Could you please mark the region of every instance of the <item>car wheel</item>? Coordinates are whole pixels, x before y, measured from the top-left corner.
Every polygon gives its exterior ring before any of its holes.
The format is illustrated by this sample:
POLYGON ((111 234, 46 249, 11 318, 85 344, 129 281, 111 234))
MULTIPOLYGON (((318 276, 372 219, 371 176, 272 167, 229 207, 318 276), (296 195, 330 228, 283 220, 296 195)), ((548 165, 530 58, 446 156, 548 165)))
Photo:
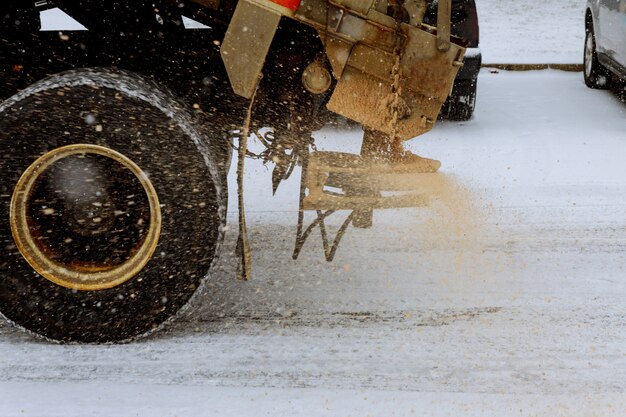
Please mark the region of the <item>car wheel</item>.
POLYGON ((455 81, 452 91, 446 102, 444 104, 440 113, 440 118, 447 120, 458 121, 466 121, 470 119, 474 113, 476 101, 477 83, 477 79, 461 79, 455 81))
POLYGON ((12 322, 39 335, 63 342, 107 342, 127 340, 154 330, 173 316, 187 303, 207 274, 219 250, 225 218, 225 197, 223 171, 218 169, 220 152, 214 152, 193 125, 191 117, 165 89, 135 74, 103 69, 82 69, 51 76, 30 86, 0 105, 0 246, 0 312, 12 322))
POLYGON ((594 35, 593 25, 588 24, 586 34, 584 52, 584 72, 583 70, 585 84, 590 88, 597 89, 607 89, 611 87, 611 76, 609 72, 599 61, 597 55, 595 33, 594 35))

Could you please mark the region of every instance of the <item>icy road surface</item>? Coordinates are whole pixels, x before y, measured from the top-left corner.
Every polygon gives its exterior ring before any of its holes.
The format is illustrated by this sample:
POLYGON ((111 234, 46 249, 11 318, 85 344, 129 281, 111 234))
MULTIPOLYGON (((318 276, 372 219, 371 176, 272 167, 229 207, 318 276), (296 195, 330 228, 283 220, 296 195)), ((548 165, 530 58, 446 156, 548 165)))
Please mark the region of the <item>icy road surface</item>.
POLYGON ((476 0, 480 29, 480 45, 483 55, 483 62, 488 64, 499 63, 549 63, 582 64, 585 33, 585 12, 586 2, 582 0, 476 0))
MULTIPOLYGON (((611 93, 586 89, 581 74, 560 72, 498 73, 482 72, 476 117, 468 123, 445 123, 408 145, 421 154, 443 160, 440 201, 425 209, 408 209, 377 213, 373 230, 349 230, 333 264, 324 262, 318 235, 312 236, 298 262, 290 259, 295 230, 297 174, 271 198, 269 169, 251 162, 247 186, 255 279, 246 283, 234 282, 232 262, 223 262, 224 277, 215 277, 201 300, 205 305, 164 332, 133 344, 102 346, 64 346, 40 342, 0 322, 0 416, 312 416, 564 416, 625 416, 626 404, 626 106, 611 93)), ((318 134, 322 147, 358 150, 360 133, 326 130, 318 134)), ((235 239, 234 222, 227 240, 231 250, 235 239)))

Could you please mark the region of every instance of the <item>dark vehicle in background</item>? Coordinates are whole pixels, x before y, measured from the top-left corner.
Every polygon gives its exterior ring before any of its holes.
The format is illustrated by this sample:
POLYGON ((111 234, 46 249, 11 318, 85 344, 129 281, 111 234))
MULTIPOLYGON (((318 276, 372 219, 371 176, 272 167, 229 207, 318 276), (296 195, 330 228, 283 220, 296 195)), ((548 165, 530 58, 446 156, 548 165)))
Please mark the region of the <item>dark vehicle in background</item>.
POLYGON ((586 34, 584 52, 584 79, 587 86, 591 88, 605 89, 609 88, 617 82, 623 82, 626 78, 626 0, 587 0, 585 23, 586 34))
MULTIPOLYGON (((441 109, 440 118, 449 120, 462 121, 468 120, 472 117, 475 107, 478 75, 481 65, 482 56, 479 47, 479 23, 475 0, 452 0, 452 7, 451 32, 456 36, 468 42, 464 65, 458 72, 451 95, 441 109)), ((437 0, 430 4, 424 20, 427 24, 434 25, 436 21, 437 0)))

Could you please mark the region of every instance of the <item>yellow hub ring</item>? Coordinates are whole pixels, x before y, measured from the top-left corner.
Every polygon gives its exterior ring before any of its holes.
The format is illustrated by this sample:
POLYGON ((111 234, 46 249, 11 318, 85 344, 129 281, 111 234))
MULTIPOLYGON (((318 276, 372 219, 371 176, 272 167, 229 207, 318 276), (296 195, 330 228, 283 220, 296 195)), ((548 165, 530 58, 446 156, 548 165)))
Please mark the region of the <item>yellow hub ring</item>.
POLYGON ((14 189, 10 207, 10 224, 14 240, 21 254, 34 270, 49 281, 66 288, 85 291, 103 290, 115 287, 129 280, 143 269, 152 257, 160 238, 162 218, 158 196, 146 173, 127 157, 116 151, 102 146, 87 144, 76 144, 57 148, 43 155, 25 170, 14 189), (129 258, 119 265, 90 268, 80 268, 70 264, 60 263, 53 259, 38 245, 31 232, 28 222, 28 205, 38 178, 53 164, 64 158, 75 155, 89 155, 87 154, 99 155, 112 159, 134 174, 142 186, 149 203, 150 217, 149 227, 142 243, 129 258))

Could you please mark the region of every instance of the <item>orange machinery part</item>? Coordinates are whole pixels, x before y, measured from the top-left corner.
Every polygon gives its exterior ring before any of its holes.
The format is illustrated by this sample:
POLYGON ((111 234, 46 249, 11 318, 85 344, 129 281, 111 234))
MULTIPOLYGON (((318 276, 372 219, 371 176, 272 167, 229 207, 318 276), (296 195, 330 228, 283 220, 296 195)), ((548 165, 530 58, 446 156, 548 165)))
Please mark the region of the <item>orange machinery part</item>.
POLYGON ((301 0, 270 0, 273 2, 280 5, 288 8, 294 11, 298 8, 299 5, 301 0))

